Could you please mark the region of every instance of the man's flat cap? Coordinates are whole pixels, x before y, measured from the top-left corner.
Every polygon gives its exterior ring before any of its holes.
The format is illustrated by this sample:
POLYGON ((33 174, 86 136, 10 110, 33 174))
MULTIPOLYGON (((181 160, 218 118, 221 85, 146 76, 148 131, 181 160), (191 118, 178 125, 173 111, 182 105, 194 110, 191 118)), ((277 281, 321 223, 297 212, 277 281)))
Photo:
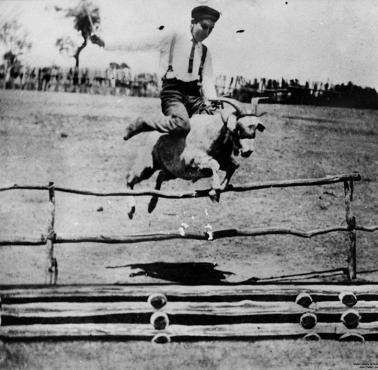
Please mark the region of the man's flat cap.
POLYGON ((202 6, 198 6, 192 9, 192 13, 191 14, 193 19, 197 21, 197 20, 208 19, 214 22, 218 21, 218 20, 220 16, 220 12, 210 7, 203 5, 202 6))

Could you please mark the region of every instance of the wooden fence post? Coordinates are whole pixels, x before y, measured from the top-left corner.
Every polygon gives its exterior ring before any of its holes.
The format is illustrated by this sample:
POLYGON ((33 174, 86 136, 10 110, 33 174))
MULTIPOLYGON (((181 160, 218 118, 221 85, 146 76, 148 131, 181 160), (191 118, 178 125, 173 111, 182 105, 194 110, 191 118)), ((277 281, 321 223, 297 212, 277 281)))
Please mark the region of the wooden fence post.
POLYGON ((352 211, 353 192, 354 188, 353 179, 348 180, 344 182, 345 201, 346 211, 346 220, 348 228, 349 239, 348 260, 348 276, 349 280, 356 279, 357 275, 356 258, 356 219, 352 211))
POLYGON ((58 271, 57 260, 54 256, 54 244, 56 236, 54 229, 55 219, 55 188, 53 182, 49 182, 48 190, 49 192, 49 196, 50 218, 47 233, 46 243, 47 251, 47 282, 51 285, 56 285, 57 281, 58 271))

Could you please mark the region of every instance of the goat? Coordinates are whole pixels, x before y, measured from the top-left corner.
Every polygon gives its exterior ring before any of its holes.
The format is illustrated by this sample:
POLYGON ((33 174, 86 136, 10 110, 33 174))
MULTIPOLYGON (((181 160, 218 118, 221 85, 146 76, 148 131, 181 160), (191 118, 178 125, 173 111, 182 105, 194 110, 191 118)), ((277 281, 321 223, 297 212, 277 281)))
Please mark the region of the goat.
MULTIPOLYGON (((253 111, 247 111, 238 101, 228 98, 220 98, 217 102, 222 105, 226 102, 236 110, 228 114, 222 108, 213 115, 196 114, 192 116, 190 121, 191 129, 187 137, 179 137, 155 132, 143 134, 147 136, 142 151, 140 151, 134 164, 126 176, 126 185, 131 191, 135 185, 151 177, 154 172, 159 171, 156 181, 155 189, 159 191, 163 182, 173 179, 179 178, 196 182, 199 178, 212 177, 212 188, 208 195, 212 201, 219 201, 220 191, 226 188, 239 164, 235 161, 234 156, 240 155, 245 158, 249 157, 254 149, 254 141, 257 130, 262 132, 265 128, 260 119, 263 114, 257 115, 257 106, 259 98, 253 98, 251 103, 253 111), (225 176, 221 182, 219 175, 219 170, 225 171, 225 176)), ((152 196, 147 210, 151 213, 155 208, 158 200, 158 196, 152 196)), ((128 215, 131 220, 136 210, 135 200, 131 198, 132 203, 128 215)))

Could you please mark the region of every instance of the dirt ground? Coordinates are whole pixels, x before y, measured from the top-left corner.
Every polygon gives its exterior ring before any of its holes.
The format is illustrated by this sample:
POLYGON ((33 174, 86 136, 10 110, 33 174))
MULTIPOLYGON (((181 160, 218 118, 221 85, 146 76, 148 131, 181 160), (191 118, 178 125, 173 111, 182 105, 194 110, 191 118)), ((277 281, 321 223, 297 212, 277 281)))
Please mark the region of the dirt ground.
MULTIPOLYGON (((0 91, 0 187, 11 185, 46 185, 53 180, 56 186, 107 192, 125 190, 125 175, 144 139, 142 135, 124 143, 122 137, 126 124, 140 114, 154 115, 159 112, 159 99, 79 94, 18 91, 0 91)), ((144 264, 160 264, 173 269, 169 275, 170 281, 204 283, 215 276, 222 282, 232 282, 346 267, 347 237, 344 233, 334 233, 303 240, 294 236, 266 236, 217 240, 212 242, 176 240, 155 243, 121 244, 65 244, 56 246, 60 284, 99 283, 158 283, 167 281, 167 275, 159 271, 149 274, 144 264), (216 271, 187 270, 184 278, 179 272, 190 263, 217 263, 216 271)), ((137 197, 137 214, 132 222, 127 218, 128 200, 120 197, 104 198, 56 193, 56 232, 60 237, 105 235, 110 236, 159 231, 177 230, 183 221, 189 225, 188 231, 202 231, 209 222, 214 229, 232 228, 247 229, 272 226, 291 227, 308 230, 345 224, 344 190, 342 183, 326 186, 260 190, 251 192, 222 194, 220 204, 213 204, 209 199, 187 200, 160 200, 153 214, 147 214, 147 198, 137 197)), ((256 138, 256 152, 248 159, 240 159, 241 166, 233 178, 233 183, 319 177, 356 171, 362 175, 362 181, 356 183, 353 209, 359 225, 378 225, 378 111, 301 106, 263 105, 260 109, 268 112, 264 120, 267 129, 256 138)), ((336 351, 347 358, 343 365, 357 363, 359 359, 334 343, 329 349, 317 344, 313 347, 288 341, 285 345, 272 342, 253 344, 256 352, 251 351, 249 343, 194 345, 197 351, 188 350, 188 344, 173 344, 164 350, 164 357, 182 353, 183 363, 172 360, 167 368, 245 368, 290 367, 291 359, 301 369, 299 348, 303 349, 308 365, 315 354, 326 357, 336 351), (280 354, 267 360, 261 353, 277 350, 286 361, 280 364, 280 354), (239 348, 241 356, 238 363, 234 357, 239 348), (186 352, 194 355, 185 357, 186 352)), ((34 238, 46 233, 49 215, 47 192, 14 190, 0 193, 0 239, 34 238)), ((0 246, 0 284, 45 283, 46 250, 42 246, 0 246)), ((378 281, 378 244, 376 233, 357 232, 357 263, 359 281, 378 281)), ((20 344, 11 344, 7 349, 9 356, 16 360, 8 364, 20 368, 58 368, 27 357, 24 353, 46 353, 50 350, 34 344, 26 349, 20 344)), ((78 367, 69 361, 66 368, 119 368, 104 365, 105 358, 96 360, 96 343, 81 345, 90 362, 78 367)), ((193 185, 181 180, 170 181, 162 190, 179 190, 209 187, 209 180, 205 179, 193 185)), ((126 362, 149 345, 118 344, 116 357, 127 350, 126 362)), ((60 359, 65 352, 75 351, 70 361, 79 356, 74 345, 52 350, 60 359)), ((140 355, 135 368, 155 368, 140 355)), ((377 351, 365 344, 362 350, 366 360, 377 351)), ((153 188, 155 177, 138 187, 153 188)), ((338 368, 338 362, 328 364, 324 359, 324 368, 338 368)), ((152 349, 151 359, 159 357, 162 350, 152 349)))

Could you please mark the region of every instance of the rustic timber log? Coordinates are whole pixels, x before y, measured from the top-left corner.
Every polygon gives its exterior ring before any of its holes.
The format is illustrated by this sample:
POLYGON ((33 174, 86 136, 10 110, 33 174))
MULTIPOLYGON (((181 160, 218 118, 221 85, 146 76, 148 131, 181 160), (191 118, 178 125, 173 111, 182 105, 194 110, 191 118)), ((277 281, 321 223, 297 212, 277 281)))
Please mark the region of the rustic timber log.
POLYGON ((355 279, 357 275, 356 256, 356 219, 352 212, 352 207, 353 195, 354 187, 353 180, 345 180, 344 183, 345 203, 346 211, 346 222, 348 227, 349 235, 348 265, 349 279, 351 280, 355 279))
POLYGON ((346 342, 365 342, 365 338, 360 334, 356 332, 348 332, 350 333, 346 333, 340 336, 339 341, 346 342))
POLYGON ((57 281, 58 273, 58 269, 57 260, 54 256, 54 243, 56 236, 54 229, 55 221, 55 192, 54 183, 50 182, 48 187, 49 195, 50 218, 48 227, 46 240, 47 254, 47 266, 46 270, 47 278, 47 282, 51 285, 56 285, 57 281))
MULTIPOLYGON (((336 301, 315 303, 309 308, 304 308, 293 302, 263 302, 255 301, 227 302, 170 302, 162 309, 165 311, 156 311, 146 302, 130 302, 85 302, 81 303, 75 302, 41 302, 4 304, 2 311, 2 324, 6 326, 32 324, 39 324, 52 325, 56 324, 101 323, 115 323, 130 324, 137 323, 144 324, 150 321, 155 328, 164 328, 170 320, 165 316, 169 313, 173 324, 184 325, 220 325, 244 323, 300 323, 304 328, 309 329, 313 328, 317 322, 338 322, 342 316, 346 327, 355 328, 353 321, 356 317, 351 314, 344 316, 345 306, 340 302, 336 301), (160 314, 152 316, 153 313, 160 314)), ((368 302, 360 301, 359 308, 359 316, 369 321, 378 321, 378 302, 368 302)))
POLYGON ((339 296, 339 300, 345 305, 349 307, 353 307, 357 302, 357 298, 354 293, 350 292, 341 292, 339 296))
POLYGON ((317 323, 317 315, 312 312, 307 312, 303 314, 302 314, 300 318, 300 323, 303 328, 308 329, 312 329, 317 323))
MULTIPOLYGON (((324 315, 340 315, 346 311, 344 307, 341 303, 336 301, 326 302, 319 302, 307 308, 298 305, 293 302, 256 301, 246 300, 238 302, 200 302, 182 301, 170 302, 161 309, 172 314, 189 315, 242 316, 251 315, 275 315, 286 314, 301 315, 307 312, 315 312, 324 315)), ((62 302, 40 302, 3 304, 2 315, 23 318, 39 317, 44 318, 85 317, 105 315, 111 315, 132 314, 140 312, 147 313, 152 313, 156 310, 145 302, 134 301, 116 302, 62 302)), ((371 302, 361 301, 358 306, 360 314, 367 314, 372 317, 376 315, 378 321, 378 301, 371 302)))
MULTIPOLYGON (((213 339, 221 338, 222 339, 248 339, 269 338, 273 339, 294 338, 302 338, 309 332, 296 323, 290 324, 244 324, 222 325, 205 325, 201 326, 191 325, 170 325, 167 329, 162 332, 153 328, 150 324, 72 324, 50 325, 26 325, 4 326, 0 327, 0 339, 17 339, 22 340, 36 338, 85 338, 102 339, 106 338, 141 339, 151 340, 156 335, 162 333, 167 335, 172 339, 184 339, 184 338, 196 340, 213 339)), ((316 332, 322 337, 338 339, 345 334, 347 329, 342 323, 318 323, 316 327, 316 332)), ((378 322, 370 322, 368 323, 361 323, 357 333, 367 339, 378 339, 378 322)))
POLYGON ((170 343, 171 339, 170 338, 167 334, 163 333, 159 333, 161 334, 156 334, 151 340, 153 343, 162 344, 170 343))
POLYGON ((353 309, 349 309, 343 313, 341 317, 341 320, 347 328, 352 329, 358 327, 361 319, 361 315, 360 315, 359 311, 353 309))
POLYGON ((315 332, 313 332, 306 334, 303 338, 304 340, 309 341, 320 341, 321 339, 320 335, 315 332))
MULTIPOLYGON (((344 306, 338 302, 320 302, 308 308, 301 307, 293 302, 283 302, 255 301, 245 300, 238 302, 169 302, 162 310, 171 314, 180 315, 230 316, 234 317, 241 316, 254 316, 267 315, 271 316, 276 315, 301 315, 308 312, 312 312, 324 315, 331 315, 340 317, 345 311, 344 306)), ((62 319, 66 318, 93 317, 117 315, 124 315, 142 313, 151 313, 155 312, 154 308, 143 302, 127 301, 125 302, 42 302, 3 304, 2 313, 3 317, 10 317, 23 319, 34 318, 51 318, 62 319)), ((378 301, 373 302, 360 302, 359 307, 359 313, 378 318, 378 301)))
POLYGON ((169 325, 169 320, 168 315, 164 312, 154 312, 151 316, 150 322, 154 328, 154 329, 158 330, 162 330, 166 329, 169 325))
POLYGON ((158 294, 153 294, 148 297, 148 303, 154 308, 158 310, 164 307, 167 303, 167 299, 165 295, 160 293, 156 293, 158 294))
POLYGON ((295 302, 303 307, 309 307, 313 302, 312 296, 307 293, 301 292, 296 298, 295 302))
POLYGON ((338 284, 265 284, 248 285, 233 284, 225 285, 205 285, 195 286, 168 284, 124 285, 76 285, 46 286, 42 285, 30 287, 0 286, 0 295, 4 304, 8 303, 38 301, 89 301, 93 300, 100 301, 132 301, 141 300, 146 301, 152 292, 164 294, 170 302, 180 300, 208 301, 238 301, 248 299, 253 300, 295 302, 298 292, 305 291, 312 296, 317 303, 321 301, 338 301, 338 295, 344 291, 352 291, 360 301, 378 301, 378 283, 356 285, 338 284))

